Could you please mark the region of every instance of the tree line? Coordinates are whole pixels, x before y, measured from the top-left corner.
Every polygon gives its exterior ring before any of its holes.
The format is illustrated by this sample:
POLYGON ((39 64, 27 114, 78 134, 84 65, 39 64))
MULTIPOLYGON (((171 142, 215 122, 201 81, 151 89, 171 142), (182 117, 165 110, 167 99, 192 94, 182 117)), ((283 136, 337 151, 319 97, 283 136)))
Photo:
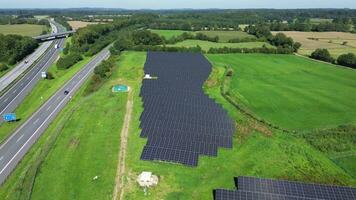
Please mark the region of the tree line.
POLYGON ((0 34, 0 70, 3 71, 7 70, 9 65, 13 65, 20 61, 28 55, 32 53, 38 46, 38 44, 35 40, 30 37, 17 35, 6 35, 0 34))
POLYGON ((320 60, 322 61, 340 65, 356 69, 356 55, 353 53, 348 53, 340 55, 337 59, 335 59, 332 57, 327 49, 316 49, 311 55, 310 57, 314 59, 320 60))

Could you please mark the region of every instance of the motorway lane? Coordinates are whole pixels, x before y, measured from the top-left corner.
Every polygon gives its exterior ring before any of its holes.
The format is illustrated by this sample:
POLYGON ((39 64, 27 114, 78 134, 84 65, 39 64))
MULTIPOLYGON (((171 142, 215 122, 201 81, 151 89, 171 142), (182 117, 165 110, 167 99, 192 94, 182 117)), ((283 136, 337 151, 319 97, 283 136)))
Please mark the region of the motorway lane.
MULTIPOLYGON (((24 72, 39 59, 41 55, 43 55, 53 42, 54 41, 49 41, 41 44, 32 54, 28 56, 10 71, 4 75, 0 78, 0 92, 2 91, 24 72), (25 63, 26 60, 29 63, 25 63)), ((52 32, 57 33, 60 29, 61 31, 63 30, 56 27, 59 25, 52 21, 50 21, 51 26, 52 28, 52 32)))
MULTIPOLYGON (((53 47, 48 50, 40 60, 22 77, 6 92, 0 97, 0 126, 4 121, 2 117, 3 114, 13 112, 17 107, 30 92, 36 84, 41 78, 41 72, 47 70, 55 61, 59 57, 60 50, 53 47)), ((64 47, 64 43, 65 39, 61 39, 53 42, 59 44, 60 48, 64 47)), ((63 29, 60 25, 56 24, 59 32, 63 31, 63 29)))
POLYGON ((43 133, 49 125, 68 102, 73 95, 90 75, 94 68, 102 61, 108 58, 110 55, 108 48, 103 50, 96 56, 76 74, 44 104, 21 126, 1 145, 0 150, 0 185, 4 182, 8 176, 31 147, 43 133), (69 91, 69 94, 65 95, 64 91, 69 91))

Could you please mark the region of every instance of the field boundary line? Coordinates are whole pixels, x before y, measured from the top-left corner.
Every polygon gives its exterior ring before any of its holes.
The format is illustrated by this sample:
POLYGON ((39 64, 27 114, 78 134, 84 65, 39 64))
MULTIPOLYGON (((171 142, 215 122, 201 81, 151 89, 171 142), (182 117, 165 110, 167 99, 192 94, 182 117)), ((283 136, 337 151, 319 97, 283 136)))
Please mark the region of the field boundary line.
POLYGON ((113 196, 113 200, 123 199, 124 192, 123 187, 125 168, 125 163, 127 146, 128 134, 130 126, 131 114, 132 116, 133 100, 132 91, 129 91, 126 106, 126 112, 125 114, 123 126, 121 131, 120 142, 120 146, 118 162, 117 171, 115 180, 115 184, 113 196))

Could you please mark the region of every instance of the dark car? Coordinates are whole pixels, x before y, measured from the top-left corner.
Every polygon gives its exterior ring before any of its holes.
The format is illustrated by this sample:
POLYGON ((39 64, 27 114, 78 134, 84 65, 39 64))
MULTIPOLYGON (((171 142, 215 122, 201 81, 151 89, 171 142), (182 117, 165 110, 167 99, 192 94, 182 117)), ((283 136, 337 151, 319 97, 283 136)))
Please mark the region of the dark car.
POLYGON ((69 94, 69 92, 70 91, 66 90, 64 92, 65 95, 69 94))

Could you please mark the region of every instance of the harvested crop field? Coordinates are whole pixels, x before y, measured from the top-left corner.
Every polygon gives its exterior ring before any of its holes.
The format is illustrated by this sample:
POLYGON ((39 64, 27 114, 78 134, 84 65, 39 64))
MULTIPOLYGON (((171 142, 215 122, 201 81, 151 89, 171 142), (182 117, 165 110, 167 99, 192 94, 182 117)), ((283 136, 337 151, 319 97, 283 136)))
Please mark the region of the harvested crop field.
MULTIPOLYGON (((306 55, 310 55, 315 49, 320 48, 324 48, 328 49, 332 56, 336 58, 340 55, 346 53, 356 53, 356 34, 341 32, 309 32, 287 31, 281 31, 285 34, 290 37, 291 37, 296 41, 301 43, 303 45, 299 51, 300 54, 306 55), (346 44, 342 43, 346 42, 346 44)), ((279 32, 271 32, 275 34, 279 32)))
POLYGON ((98 22, 91 22, 75 21, 68 21, 68 22, 72 28, 76 30, 80 28, 86 27, 86 26, 94 24, 98 24, 98 22))

